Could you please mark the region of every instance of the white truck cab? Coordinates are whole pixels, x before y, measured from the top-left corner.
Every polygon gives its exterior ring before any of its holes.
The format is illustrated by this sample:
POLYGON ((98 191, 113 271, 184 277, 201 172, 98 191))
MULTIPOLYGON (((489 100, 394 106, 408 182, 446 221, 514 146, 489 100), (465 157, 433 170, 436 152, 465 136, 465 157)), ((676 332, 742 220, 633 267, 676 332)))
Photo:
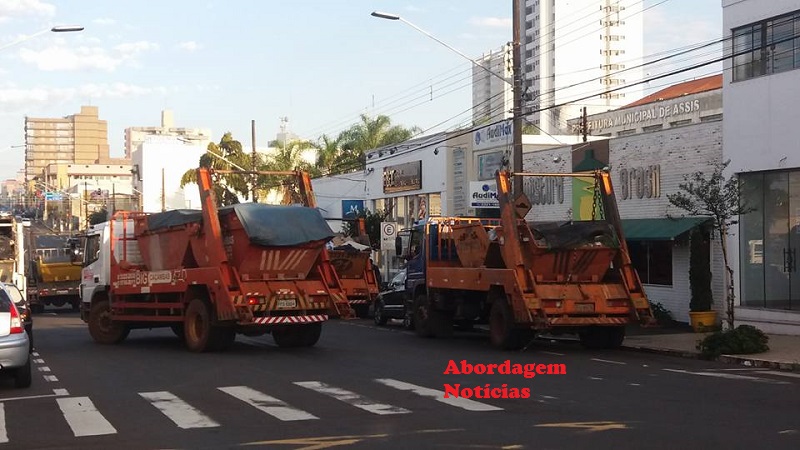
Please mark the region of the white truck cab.
POLYGON ((123 230, 127 238, 126 246, 127 260, 132 262, 141 261, 137 242, 134 238, 134 224, 132 219, 125 220, 123 228, 123 219, 116 219, 112 227, 110 221, 90 226, 86 233, 83 251, 83 265, 80 289, 80 293, 82 305, 81 310, 81 317, 85 322, 88 318, 88 314, 91 308, 91 302, 96 294, 107 290, 110 284, 111 240, 112 229, 115 236, 115 253, 121 261, 123 230))

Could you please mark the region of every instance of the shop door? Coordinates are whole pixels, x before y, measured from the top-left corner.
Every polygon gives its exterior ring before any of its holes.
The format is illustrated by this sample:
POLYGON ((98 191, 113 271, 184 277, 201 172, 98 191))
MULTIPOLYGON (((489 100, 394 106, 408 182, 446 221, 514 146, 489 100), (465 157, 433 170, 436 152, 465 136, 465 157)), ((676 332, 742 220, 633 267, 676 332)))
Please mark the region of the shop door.
POLYGON ((765 227, 764 231, 765 307, 769 309, 791 309, 800 307, 800 272, 797 268, 800 264, 800 172, 779 172, 765 175, 765 200, 764 209, 765 227))
POLYGON ((788 303, 781 305, 777 305, 782 309, 800 309, 800 172, 788 172, 789 196, 789 226, 788 247, 786 251, 786 267, 789 277, 790 289, 788 303))

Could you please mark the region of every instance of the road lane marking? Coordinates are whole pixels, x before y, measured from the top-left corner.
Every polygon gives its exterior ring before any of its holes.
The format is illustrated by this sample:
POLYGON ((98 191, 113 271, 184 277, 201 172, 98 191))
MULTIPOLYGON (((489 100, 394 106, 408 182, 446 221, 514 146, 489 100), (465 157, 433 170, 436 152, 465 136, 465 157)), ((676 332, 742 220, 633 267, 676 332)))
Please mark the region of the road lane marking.
POLYGON ((628 363, 616 361, 610 360, 601 359, 597 358, 590 358, 590 360, 598 362, 608 363, 621 365, 625 365, 628 363))
POLYGON ((44 359, 38 358, 37 359, 33 359, 32 362, 38 364, 43 364, 45 362, 44 359))
POLYGON ((375 434, 373 435, 360 435, 338 436, 311 437, 299 438, 293 438, 277 440, 249 442, 240 444, 240 446, 262 446, 271 444, 284 445, 292 445, 299 446, 294 448, 299 449, 320 450, 334 447, 347 446, 361 442, 366 439, 381 438, 389 437, 389 434, 375 434))
POLYGON ((38 368, 38 370, 41 372, 49 372, 52 370, 47 366, 43 366, 38 368))
POLYGON ((54 394, 57 396, 64 396, 69 395, 67 389, 60 388, 62 389, 56 388, 58 389, 53 389, 54 394))
POLYGON ((590 376, 591 377, 587 377, 591 380, 603 380, 603 378, 590 376))
POLYGON ((796 378, 800 378, 800 374, 794 373, 775 371, 770 371, 766 370, 768 371, 760 371, 755 373, 758 373, 776 375, 780 376, 796 378))
POLYGON ((770 384, 790 384, 789 382, 749 376, 732 374, 730 373, 704 372, 691 372, 686 370, 672 369, 662 369, 662 370, 675 373, 691 374, 692 375, 705 376, 721 378, 759 382, 770 384))
POLYGON ((260 392, 245 386, 232 386, 228 387, 218 387, 219 390, 247 403, 256 408, 282 421, 292 421, 318 419, 317 417, 299 409, 289 406, 283 401, 260 392))
POLYGON ((39 353, 34 351, 33 353, 32 351, 32 356, 36 357, 40 356, 39 353))
POLYGON ((139 393, 139 395, 146 399, 179 427, 183 429, 219 427, 219 424, 198 410, 171 393, 164 391, 158 392, 149 392, 139 393))
POLYGON ((4 404, 0 402, 0 443, 5 443, 9 442, 6 429, 5 421, 5 417, 4 404))
POLYGON ((58 380, 58 378, 54 375, 43 375, 44 379, 49 382, 57 382, 58 380))
POLYGON ((553 396, 543 395, 540 396, 545 399, 557 400, 558 398, 553 396))
POLYGON ((556 352, 548 351, 541 351, 540 353, 548 354, 552 355, 561 356, 565 356, 565 354, 556 352))
POLYGON ((58 398, 56 400, 66 420, 76 437, 113 434, 118 432, 99 412, 88 397, 73 397, 69 398, 58 398))
POLYGON ((306 382, 295 382, 296 385, 327 395, 356 407, 374 414, 382 415, 401 414, 411 413, 411 411, 403 408, 381 403, 377 403, 357 393, 315 381, 308 381, 306 382))
POLYGON ((443 391, 428 388, 392 379, 376 379, 377 382, 396 389, 404 391, 409 391, 421 396, 432 398, 443 403, 470 411, 496 411, 504 409, 495 406, 460 397, 455 397, 445 398, 443 391))
POLYGON ((636 383, 629 383, 630 386, 641 386, 640 384, 636 383))
POLYGON ((585 422, 563 423, 552 423, 535 425, 535 427, 571 428, 575 428, 584 430, 587 432, 592 432, 614 430, 619 430, 628 429, 627 425, 623 423, 607 421, 599 421, 597 422, 585 422))

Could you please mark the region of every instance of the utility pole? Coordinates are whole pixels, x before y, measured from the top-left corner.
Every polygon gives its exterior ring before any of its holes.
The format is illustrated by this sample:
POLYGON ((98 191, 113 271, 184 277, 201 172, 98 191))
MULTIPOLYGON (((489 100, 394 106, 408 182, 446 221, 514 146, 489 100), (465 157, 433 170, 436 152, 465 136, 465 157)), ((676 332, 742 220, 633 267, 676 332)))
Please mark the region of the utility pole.
MULTIPOLYGON (((523 156, 522 135, 524 104, 524 100, 522 82, 522 77, 523 61, 521 55, 520 41, 521 27, 521 0, 512 0, 513 4, 512 9, 512 25, 513 33, 512 37, 513 57, 513 131, 512 168, 513 172, 523 172, 523 156)), ((519 176, 514 176, 513 181, 513 191, 515 196, 523 192, 523 179, 519 176)))
POLYGON ((89 225, 89 206, 88 208, 89 202, 88 187, 88 183, 86 180, 84 183, 84 194, 85 210, 85 214, 86 228, 88 231, 89 225))
POLYGON ((584 106, 582 109, 582 113, 581 126, 583 142, 587 142, 588 137, 587 136, 588 130, 588 126, 587 107, 584 106))
POLYGON ((161 208, 162 212, 166 212, 165 199, 165 170, 166 169, 162 168, 161 175, 161 208))
MULTIPOLYGON (((251 170, 254 171, 258 170, 257 166, 256 139, 256 135, 255 120, 251 120, 251 139, 252 141, 251 170)), ((251 198, 252 202, 256 203, 257 201, 256 190, 257 176, 254 172, 251 179, 251 198)))

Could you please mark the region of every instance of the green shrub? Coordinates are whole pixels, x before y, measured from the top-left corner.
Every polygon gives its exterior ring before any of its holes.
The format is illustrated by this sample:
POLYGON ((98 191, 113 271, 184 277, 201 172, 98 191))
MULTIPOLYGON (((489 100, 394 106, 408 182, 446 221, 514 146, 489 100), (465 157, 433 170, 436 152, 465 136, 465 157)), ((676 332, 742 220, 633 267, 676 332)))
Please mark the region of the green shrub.
POLYGON ((670 311, 666 308, 659 302, 651 301, 650 304, 654 317, 659 325, 666 326, 674 324, 674 320, 672 316, 670 311))
POLYGON ((697 344, 697 348, 706 357, 714 358, 724 354, 746 354, 761 353, 770 349, 767 344, 769 337, 760 330, 750 325, 741 325, 732 330, 718 331, 708 336, 697 344))

